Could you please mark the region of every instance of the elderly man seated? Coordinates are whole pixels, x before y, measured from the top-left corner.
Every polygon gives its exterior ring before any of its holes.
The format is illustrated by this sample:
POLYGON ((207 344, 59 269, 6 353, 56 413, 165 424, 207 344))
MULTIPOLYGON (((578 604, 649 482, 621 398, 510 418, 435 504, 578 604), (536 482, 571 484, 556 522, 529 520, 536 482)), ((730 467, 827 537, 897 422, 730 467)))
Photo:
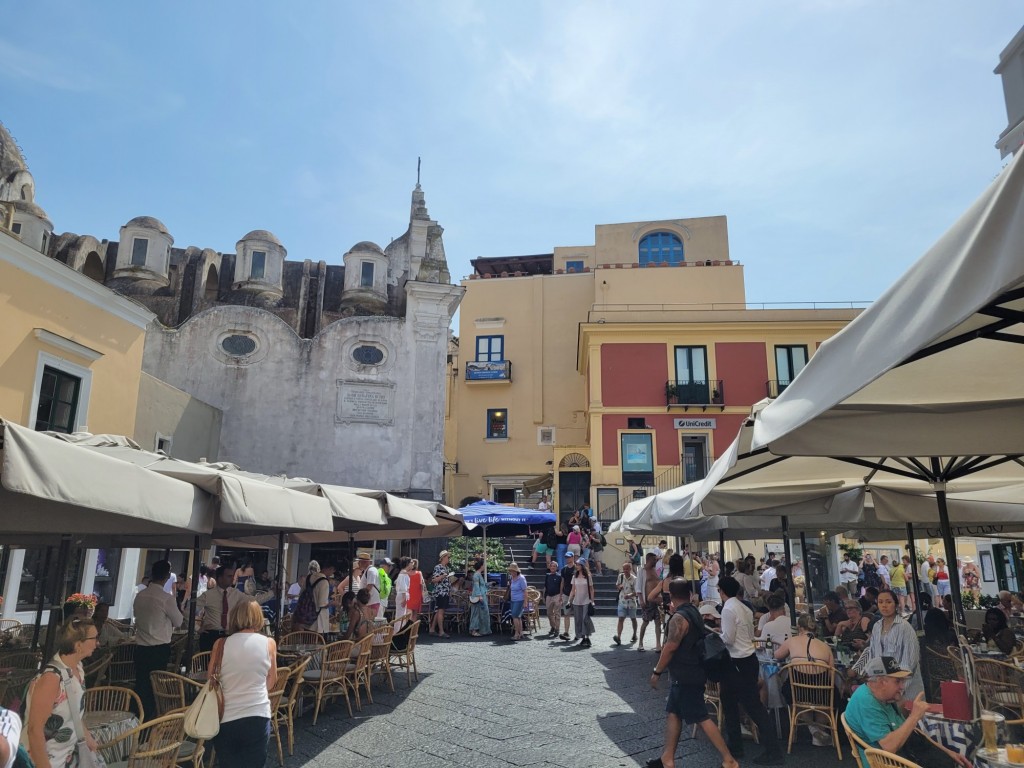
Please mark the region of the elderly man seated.
MULTIPOLYGON (((904 718, 899 709, 905 687, 911 676, 910 671, 901 668, 893 657, 876 657, 868 662, 863 670, 868 682, 858 687, 849 700, 845 714, 847 724, 852 731, 870 746, 901 755, 921 765, 931 768, 971 767, 971 763, 964 757, 953 752, 927 736, 916 726, 929 708, 922 692, 914 699, 908 717, 904 718)), ((861 763, 867 764, 866 756, 861 748, 861 763)))

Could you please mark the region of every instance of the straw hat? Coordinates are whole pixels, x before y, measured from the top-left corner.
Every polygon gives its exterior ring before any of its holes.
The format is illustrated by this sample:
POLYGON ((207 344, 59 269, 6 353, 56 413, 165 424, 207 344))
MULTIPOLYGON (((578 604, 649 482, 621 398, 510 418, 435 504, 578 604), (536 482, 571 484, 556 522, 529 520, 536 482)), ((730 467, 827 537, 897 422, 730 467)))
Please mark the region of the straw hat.
POLYGON ((511 571, 515 571, 516 573, 520 573, 520 569, 518 565, 514 562, 510 564, 509 563, 508 570, 511 571))

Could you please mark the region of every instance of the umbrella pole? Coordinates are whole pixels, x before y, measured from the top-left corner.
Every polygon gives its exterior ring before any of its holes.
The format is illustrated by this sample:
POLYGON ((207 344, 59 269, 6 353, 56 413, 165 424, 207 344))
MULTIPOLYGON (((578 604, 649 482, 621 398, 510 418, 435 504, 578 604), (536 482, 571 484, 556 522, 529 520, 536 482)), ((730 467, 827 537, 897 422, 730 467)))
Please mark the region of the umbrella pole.
POLYGON ((726 562, 725 551, 725 534, 724 529, 719 531, 719 566, 720 572, 724 567, 724 563, 726 562))
POLYGON ((189 665, 193 654, 194 644, 195 624, 198 596, 198 583, 201 553, 200 536, 195 536, 194 541, 191 581, 186 642, 185 649, 181 662, 183 666, 189 665))
POLYGON ((47 545, 45 554, 42 572, 39 576, 39 595, 37 601, 35 623, 31 645, 32 650, 37 650, 41 627, 43 607, 46 599, 46 593, 48 586, 50 567, 53 548, 47 545))
POLYGON ((354 535, 350 530, 349 535, 349 542, 348 573, 348 592, 354 592, 353 573, 353 560, 355 556, 354 545, 354 535))
POLYGON ((914 604, 919 628, 923 629, 923 621, 920 600, 921 591, 919 580, 919 566, 917 560, 916 544, 914 539, 913 524, 908 522, 906 526, 910 558, 911 558, 912 580, 914 591, 914 604))
POLYGON ((57 628, 61 625, 63 618, 62 609, 66 597, 67 571, 70 553, 71 541, 70 535, 63 535, 59 549, 55 571, 58 580, 56 594, 57 599, 55 604, 59 607, 55 610, 51 608, 48 624, 49 628, 44 643, 43 659, 51 659, 56 642, 57 628))
POLYGON ((792 618, 796 618, 795 603, 795 593, 793 588, 792 575, 792 560, 791 545, 790 541, 788 516, 782 516, 781 518, 785 561, 790 573, 790 587, 787 598, 792 618))
POLYGON ((280 641, 284 607, 284 601, 286 593, 285 584, 286 573, 285 572, 284 549, 284 532, 279 530, 277 555, 278 559, 278 608, 275 618, 275 626, 274 631, 275 643, 280 641))
POLYGON ((483 549, 484 571, 484 579, 486 584, 488 580, 487 545, 487 526, 486 524, 482 526, 483 532, 483 549))
MULTIPOLYGON (((688 549, 686 557, 691 563, 690 569, 691 579, 691 594, 697 595, 698 599, 702 597, 699 590, 699 582, 697 579, 697 563, 694 558, 695 557, 696 541, 694 537, 683 537, 684 546, 688 549)), ((663 579, 666 575, 663 569, 663 579)))
POLYGON ((814 604, 812 586, 812 581, 810 577, 809 560, 806 542, 805 532, 801 529, 800 537, 804 576, 805 580, 805 600, 808 605, 808 611, 812 616, 814 613, 814 604))
POLYGON ((965 618, 961 598, 961 588, 957 563, 955 542, 951 530, 947 502, 947 498, 945 482, 939 479, 941 475, 941 469, 938 457, 931 457, 931 465, 935 480, 933 481, 939 513, 940 528, 945 550, 954 615, 954 622, 966 628, 965 618))

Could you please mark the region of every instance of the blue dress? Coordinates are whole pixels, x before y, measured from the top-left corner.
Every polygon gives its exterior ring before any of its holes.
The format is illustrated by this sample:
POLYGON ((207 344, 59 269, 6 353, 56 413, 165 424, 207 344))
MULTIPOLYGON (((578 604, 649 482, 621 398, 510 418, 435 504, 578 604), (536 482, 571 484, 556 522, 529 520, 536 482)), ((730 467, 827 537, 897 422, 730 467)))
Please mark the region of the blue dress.
POLYGON ((471 596, 480 596, 480 601, 470 603, 471 611, 469 626, 470 633, 475 632, 481 635, 491 635, 490 613, 487 598, 488 589, 486 579, 480 572, 474 572, 472 579, 473 583, 471 596))

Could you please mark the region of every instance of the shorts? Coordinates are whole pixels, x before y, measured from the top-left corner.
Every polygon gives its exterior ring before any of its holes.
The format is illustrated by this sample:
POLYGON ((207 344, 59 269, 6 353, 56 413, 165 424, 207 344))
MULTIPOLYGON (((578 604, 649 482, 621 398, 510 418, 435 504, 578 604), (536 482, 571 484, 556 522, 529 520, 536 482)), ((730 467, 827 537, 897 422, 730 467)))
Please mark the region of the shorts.
POLYGON ((434 595, 433 602, 435 609, 446 610, 450 604, 450 595, 434 595))
POLYGON ((629 600, 631 601, 619 602, 617 605, 617 618, 623 618, 636 619, 636 610, 637 606, 635 601, 629 600))
POLYGON ((673 682, 670 688, 666 704, 666 712, 676 715, 687 724, 697 724, 709 719, 708 709, 704 697, 705 685, 687 685, 673 682))
POLYGON ((569 602, 569 596, 564 594, 563 595, 562 615, 566 617, 573 617, 573 611, 572 606, 569 602))
POLYGON ((659 604, 649 601, 644 606, 641 613, 642 617, 645 622, 658 621, 660 616, 659 604))
POLYGON ((546 545, 539 541, 535 545, 534 550, 539 554, 545 554, 550 550, 546 545))
POLYGON ((907 597, 907 589, 904 587, 898 587, 894 586, 890 588, 894 595, 898 596, 907 597))
POLYGON ((521 618, 524 610, 525 601, 521 600, 512 601, 510 605, 510 613, 513 618, 521 618))

